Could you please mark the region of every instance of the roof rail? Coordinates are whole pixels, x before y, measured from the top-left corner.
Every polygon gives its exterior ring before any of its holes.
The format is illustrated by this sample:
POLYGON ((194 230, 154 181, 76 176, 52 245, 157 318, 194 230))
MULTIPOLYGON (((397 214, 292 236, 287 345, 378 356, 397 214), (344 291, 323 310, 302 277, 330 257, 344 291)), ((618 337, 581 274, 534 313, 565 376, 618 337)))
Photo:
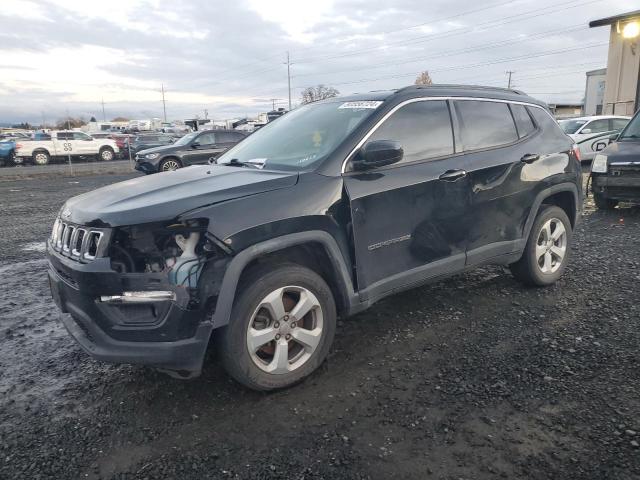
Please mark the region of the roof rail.
POLYGON ((512 89, 500 87, 487 86, 471 85, 449 84, 433 84, 431 85, 412 85, 402 88, 398 89, 397 92, 419 89, 441 88, 454 89, 469 89, 478 90, 495 91, 511 93, 519 95, 526 95, 525 93, 519 90, 512 89))

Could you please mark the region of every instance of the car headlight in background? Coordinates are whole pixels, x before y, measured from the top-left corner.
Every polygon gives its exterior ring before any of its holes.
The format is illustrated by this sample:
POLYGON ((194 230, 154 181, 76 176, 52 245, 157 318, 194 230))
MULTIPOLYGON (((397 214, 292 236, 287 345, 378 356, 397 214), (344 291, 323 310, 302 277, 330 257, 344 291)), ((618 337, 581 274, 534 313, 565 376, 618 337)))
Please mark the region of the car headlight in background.
POLYGON ((607 173, 607 155, 601 154, 596 154, 592 163, 591 171, 597 173, 607 173))
POLYGON ((152 160, 158 157, 159 155, 159 153, 150 153, 145 155, 145 158, 148 159, 152 160))

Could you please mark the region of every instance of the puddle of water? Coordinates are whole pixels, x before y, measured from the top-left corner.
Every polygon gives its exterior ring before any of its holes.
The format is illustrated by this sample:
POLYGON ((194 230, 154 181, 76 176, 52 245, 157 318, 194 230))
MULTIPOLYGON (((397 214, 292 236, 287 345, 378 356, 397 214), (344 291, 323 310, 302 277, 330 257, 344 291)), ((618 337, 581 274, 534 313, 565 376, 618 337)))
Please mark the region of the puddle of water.
POLYGON ((46 250, 46 246, 45 242, 29 242, 31 243, 24 244, 21 249, 22 251, 33 252, 39 252, 44 253, 46 250))

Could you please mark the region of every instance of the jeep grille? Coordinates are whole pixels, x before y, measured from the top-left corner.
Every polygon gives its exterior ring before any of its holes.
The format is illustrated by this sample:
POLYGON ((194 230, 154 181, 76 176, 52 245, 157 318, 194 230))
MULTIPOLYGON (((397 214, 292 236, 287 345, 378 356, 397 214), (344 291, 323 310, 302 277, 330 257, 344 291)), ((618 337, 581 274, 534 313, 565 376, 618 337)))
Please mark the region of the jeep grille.
POLYGON ((81 261, 90 261, 95 259, 98 254, 105 232, 65 222, 58 219, 54 224, 50 241, 54 250, 74 259, 81 261))

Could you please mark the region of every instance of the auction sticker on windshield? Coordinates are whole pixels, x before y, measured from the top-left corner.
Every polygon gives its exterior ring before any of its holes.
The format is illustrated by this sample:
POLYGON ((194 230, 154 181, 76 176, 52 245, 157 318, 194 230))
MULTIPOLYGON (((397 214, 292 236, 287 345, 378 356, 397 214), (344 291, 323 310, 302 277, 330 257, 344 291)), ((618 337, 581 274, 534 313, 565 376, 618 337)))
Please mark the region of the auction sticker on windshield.
POLYGON ((353 101, 351 102, 346 102, 341 105, 338 109, 374 109, 378 107, 383 101, 353 101))

